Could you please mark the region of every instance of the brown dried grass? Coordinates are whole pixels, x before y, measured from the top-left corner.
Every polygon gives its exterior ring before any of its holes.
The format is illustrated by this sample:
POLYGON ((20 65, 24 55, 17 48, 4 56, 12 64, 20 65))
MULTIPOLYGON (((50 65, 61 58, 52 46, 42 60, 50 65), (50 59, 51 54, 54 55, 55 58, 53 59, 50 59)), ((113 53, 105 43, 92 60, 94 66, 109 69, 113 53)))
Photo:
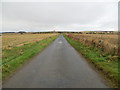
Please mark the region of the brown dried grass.
POLYGON ((2 49, 10 49, 14 47, 18 47, 26 44, 35 42, 51 37, 56 35, 58 35, 54 33, 50 34, 51 33, 47 34, 3 34, 2 37, 2 49))
POLYGON ((86 45, 94 47, 101 49, 104 53, 107 53, 113 55, 117 55, 118 53, 118 35, 110 35, 96 34, 68 34, 69 37, 73 38, 73 39, 78 41, 86 45))

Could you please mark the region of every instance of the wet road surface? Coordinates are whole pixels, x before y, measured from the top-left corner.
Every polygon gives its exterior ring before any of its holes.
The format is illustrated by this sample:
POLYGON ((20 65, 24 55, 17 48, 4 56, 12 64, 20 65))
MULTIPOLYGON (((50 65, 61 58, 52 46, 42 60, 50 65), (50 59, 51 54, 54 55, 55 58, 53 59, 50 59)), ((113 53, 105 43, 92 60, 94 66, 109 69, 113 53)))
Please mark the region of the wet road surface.
POLYGON ((4 88, 107 88, 107 85, 106 87, 105 83, 98 73, 89 65, 86 62, 83 57, 79 55, 77 51, 72 47, 70 45, 61 34, 56 40, 40 53, 37 55, 18 71, 10 78, 4 82, 3 87, 4 88))

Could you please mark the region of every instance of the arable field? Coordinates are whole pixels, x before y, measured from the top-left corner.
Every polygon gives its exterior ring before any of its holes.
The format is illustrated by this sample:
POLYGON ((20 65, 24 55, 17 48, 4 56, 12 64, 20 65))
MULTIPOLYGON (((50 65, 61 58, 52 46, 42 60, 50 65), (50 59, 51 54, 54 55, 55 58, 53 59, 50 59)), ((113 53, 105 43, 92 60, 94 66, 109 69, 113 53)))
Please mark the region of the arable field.
POLYGON ((3 34, 2 37, 2 48, 5 49, 10 49, 14 47, 18 47, 26 44, 31 43, 45 39, 49 37, 55 36, 57 34, 3 34))
POLYGON ((11 74, 27 60, 39 52, 54 40, 57 38, 58 34, 56 33, 47 33, 45 34, 3 34, 2 37, 2 75, 3 79, 10 75, 11 74))
POLYGON ((72 33, 70 34, 65 34, 65 36, 68 42, 89 61, 95 65, 95 68, 96 66, 101 73, 102 71, 102 73, 105 77, 105 78, 109 80, 111 84, 115 87, 117 87, 118 83, 118 78, 119 80, 118 75, 118 35, 109 35, 103 34, 105 35, 101 34, 80 34, 72 33))

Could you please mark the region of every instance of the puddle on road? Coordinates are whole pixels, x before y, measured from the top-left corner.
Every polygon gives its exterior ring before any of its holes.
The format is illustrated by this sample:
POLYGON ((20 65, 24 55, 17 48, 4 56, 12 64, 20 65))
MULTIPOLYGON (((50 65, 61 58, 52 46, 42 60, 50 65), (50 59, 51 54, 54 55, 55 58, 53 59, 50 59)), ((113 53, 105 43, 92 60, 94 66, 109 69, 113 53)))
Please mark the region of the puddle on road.
POLYGON ((62 41, 57 42, 61 44, 62 44, 62 41))

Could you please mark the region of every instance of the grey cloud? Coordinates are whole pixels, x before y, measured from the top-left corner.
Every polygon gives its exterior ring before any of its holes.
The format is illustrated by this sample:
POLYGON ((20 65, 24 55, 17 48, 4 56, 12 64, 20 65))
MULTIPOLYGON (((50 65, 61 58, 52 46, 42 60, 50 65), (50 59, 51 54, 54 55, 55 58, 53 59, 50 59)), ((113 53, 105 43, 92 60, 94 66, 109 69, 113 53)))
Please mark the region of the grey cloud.
POLYGON ((95 2, 37 2, 4 2, 2 3, 3 7, 2 9, 3 11, 3 30, 6 31, 19 31, 20 29, 24 29, 30 31, 50 30, 56 29, 59 30, 75 30, 79 31, 84 30, 106 30, 104 29, 111 30, 117 30, 117 3, 109 2, 99 2, 101 3, 95 2))

